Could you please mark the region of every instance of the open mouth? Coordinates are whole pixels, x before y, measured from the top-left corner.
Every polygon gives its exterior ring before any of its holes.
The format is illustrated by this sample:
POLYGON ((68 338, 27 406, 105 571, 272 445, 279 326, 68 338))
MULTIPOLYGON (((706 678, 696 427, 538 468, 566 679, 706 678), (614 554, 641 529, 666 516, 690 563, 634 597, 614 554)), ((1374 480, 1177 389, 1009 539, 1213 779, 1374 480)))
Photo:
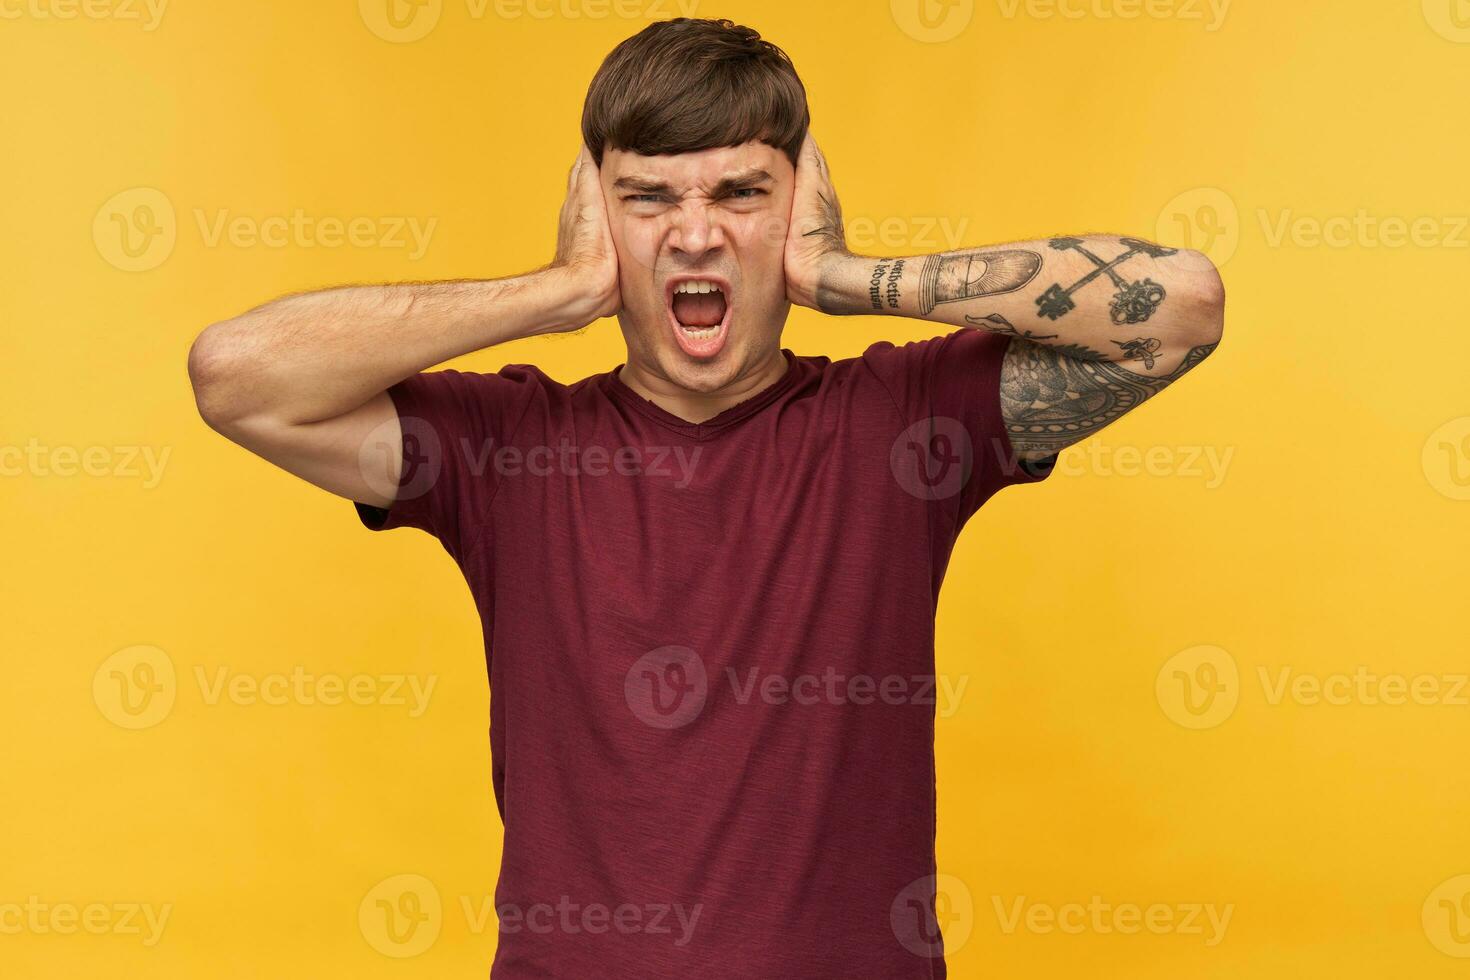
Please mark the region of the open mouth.
POLYGON ((724 278, 709 276, 685 276, 670 281, 667 287, 667 298, 671 324, 676 342, 684 353, 694 358, 707 359, 716 356, 724 346, 727 337, 731 309, 729 284, 724 278))

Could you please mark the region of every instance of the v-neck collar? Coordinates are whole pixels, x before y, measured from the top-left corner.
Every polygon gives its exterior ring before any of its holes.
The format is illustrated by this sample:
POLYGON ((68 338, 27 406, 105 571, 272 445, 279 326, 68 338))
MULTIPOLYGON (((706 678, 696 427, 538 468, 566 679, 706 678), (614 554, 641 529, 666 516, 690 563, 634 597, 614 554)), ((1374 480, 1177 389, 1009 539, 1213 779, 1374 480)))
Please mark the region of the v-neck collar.
POLYGON ((794 384, 799 368, 796 355, 784 347, 781 351, 787 362, 787 369, 782 377, 747 399, 725 409, 709 419, 698 423, 682 419, 636 392, 619 378, 622 363, 605 375, 604 389, 615 398, 658 424, 682 433, 696 440, 704 440, 715 436, 754 414, 777 398, 794 384))

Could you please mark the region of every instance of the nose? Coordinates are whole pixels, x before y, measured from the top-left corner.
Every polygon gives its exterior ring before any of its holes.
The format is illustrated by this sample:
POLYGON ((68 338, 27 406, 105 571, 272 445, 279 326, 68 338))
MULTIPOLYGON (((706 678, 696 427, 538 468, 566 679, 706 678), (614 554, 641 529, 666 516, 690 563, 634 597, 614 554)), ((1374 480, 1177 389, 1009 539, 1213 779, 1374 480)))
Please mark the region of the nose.
POLYGON ((691 259, 697 259, 724 246, 725 242, 724 230, 717 217, 712 215, 710 206, 702 200, 687 200, 680 203, 674 216, 669 242, 670 248, 691 259))

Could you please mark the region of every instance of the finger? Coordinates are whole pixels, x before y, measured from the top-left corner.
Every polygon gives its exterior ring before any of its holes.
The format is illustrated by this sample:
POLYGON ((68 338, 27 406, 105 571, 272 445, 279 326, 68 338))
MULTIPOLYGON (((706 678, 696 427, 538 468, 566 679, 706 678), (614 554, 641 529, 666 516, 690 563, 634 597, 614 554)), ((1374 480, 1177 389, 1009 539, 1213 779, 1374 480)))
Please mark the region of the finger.
POLYGON ((820 152, 809 128, 804 138, 799 157, 800 164, 815 168, 819 167, 820 152))

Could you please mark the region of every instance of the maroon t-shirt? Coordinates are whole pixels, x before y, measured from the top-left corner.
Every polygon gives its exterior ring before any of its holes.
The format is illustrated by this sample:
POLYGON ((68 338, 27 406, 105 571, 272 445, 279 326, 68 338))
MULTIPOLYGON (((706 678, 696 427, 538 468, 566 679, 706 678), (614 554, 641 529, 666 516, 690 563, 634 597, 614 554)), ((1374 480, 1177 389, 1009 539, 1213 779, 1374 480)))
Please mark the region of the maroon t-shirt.
POLYGON ((998 385, 1006 337, 963 329, 923 343, 874 345, 857 359, 786 356, 790 368, 780 381, 702 424, 687 423, 633 392, 612 371, 566 386, 525 365, 487 375, 447 371, 419 374, 390 389, 404 429, 405 465, 398 499, 388 511, 358 505, 369 527, 416 526, 437 536, 465 573, 483 621, 490 681, 493 786, 505 829, 494 980, 751 980, 914 980, 946 976, 935 913, 934 618, 940 584, 959 528, 1001 486, 1040 478, 1015 464, 1000 415, 998 385))

